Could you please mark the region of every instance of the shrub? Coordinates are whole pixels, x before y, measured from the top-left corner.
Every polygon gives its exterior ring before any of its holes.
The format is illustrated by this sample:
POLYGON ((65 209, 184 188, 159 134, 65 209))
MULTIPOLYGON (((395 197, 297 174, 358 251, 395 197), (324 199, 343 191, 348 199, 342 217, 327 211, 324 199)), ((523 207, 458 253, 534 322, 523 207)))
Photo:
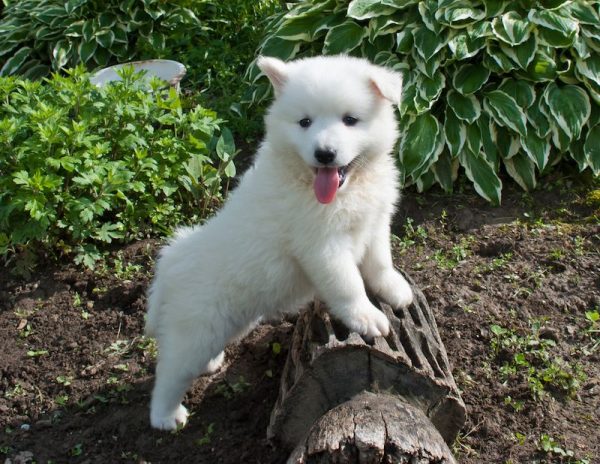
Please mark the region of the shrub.
POLYGON ((4 63, 0 71, 0 75, 19 74, 32 79, 47 76, 51 70, 61 70, 83 62, 90 68, 121 62, 129 61, 135 57, 151 56, 164 49, 166 35, 176 33, 199 22, 193 12, 175 2, 166 2, 158 0, 50 0, 21 0, 8 2, 0 22, 0 63, 4 63))
MULTIPOLYGON (((500 203, 502 184, 498 174, 501 165, 522 188, 528 190, 536 187, 536 178, 562 159, 573 159, 581 171, 588 169, 595 175, 600 174, 600 17, 597 2, 556 0, 537 2, 526 1, 430 0, 421 1, 355 0, 348 3, 331 0, 304 0, 293 4, 289 10, 273 17, 260 48, 261 54, 288 59, 308 55, 345 53, 366 57, 377 63, 404 71, 404 95, 400 110, 403 133, 399 150, 400 167, 406 184, 416 184, 421 191, 437 183, 446 191, 451 191, 461 165, 479 194, 493 203, 500 203)), ((268 86, 254 63, 247 71, 247 78, 255 84, 247 98, 248 102, 261 102, 268 94, 268 86)))
POLYGON ((0 256, 14 250, 33 249, 76 251, 81 259, 91 266, 98 245, 119 241, 123 242, 146 234, 163 233, 180 221, 202 219, 221 201, 228 179, 236 174, 232 159, 236 151, 231 134, 213 112, 198 106, 187 109, 174 89, 165 89, 162 81, 141 79, 131 68, 122 72, 123 81, 99 89, 91 85, 88 76, 81 66, 62 77, 57 75, 42 83, 9 77, 0 78, 0 151, 4 154, 0 159, 0 256))

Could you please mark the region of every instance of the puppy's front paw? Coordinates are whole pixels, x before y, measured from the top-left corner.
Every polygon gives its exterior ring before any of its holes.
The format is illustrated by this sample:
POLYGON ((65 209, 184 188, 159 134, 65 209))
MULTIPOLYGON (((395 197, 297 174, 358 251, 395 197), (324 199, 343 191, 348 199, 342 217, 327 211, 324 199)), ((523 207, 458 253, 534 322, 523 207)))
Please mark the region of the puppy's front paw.
POLYGON ((351 313, 351 318, 348 322, 348 327, 369 339, 380 336, 388 336, 390 328, 388 318, 379 310, 373 305, 369 304, 368 306, 363 306, 351 313))
POLYGON ((394 308, 406 308, 412 303, 414 298, 412 290, 409 284, 401 274, 394 270, 391 270, 380 277, 380 281, 379 296, 387 303, 394 308))
POLYGON ((188 411, 181 403, 173 412, 166 414, 162 414, 155 409, 157 408, 152 408, 151 413, 151 424, 153 428, 170 431, 186 425, 188 415, 188 411))

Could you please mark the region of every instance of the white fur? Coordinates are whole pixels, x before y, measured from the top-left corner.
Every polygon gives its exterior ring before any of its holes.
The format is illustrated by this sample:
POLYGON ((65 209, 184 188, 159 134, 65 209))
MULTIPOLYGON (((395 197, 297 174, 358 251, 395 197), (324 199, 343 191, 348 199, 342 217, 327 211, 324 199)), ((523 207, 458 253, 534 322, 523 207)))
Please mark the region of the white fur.
POLYGON ((157 338, 160 352, 151 406, 151 424, 158 429, 173 429, 186 422, 187 412, 181 403, 186 390, 199 373, 216 371, 223 361, 223 349, 228 342, 247 333, 261 317, 299 309, 316 296, 328 303, 331 313, 351 329, 371 338, 389 334, 389 322, 383 313, 370 303, 365 290, 365 285, 396 308, 412 303, 411 287, 393 267, 389 242, 390 222, 398 196, 397 172, 391 152, 398 137, 393 105, 400 99, 400 75, 358 59, 340 56, 312 58, 285 63, 273 58, 261 58, 258 64, 274 85, 277 96, 266 118, 266 136, 258 152, 254 166, 247 172, 219 214, 200 227, 181 229, 161 253, 149 297, 147 333, 157 338), (345 165, 357 158, 332 204, 319 204, 313 190, 315 158, 314 150, 323 146, 337 151, 336 165, 345 165), (358 118, 359 123, 350 128, 341 121, 346 114, 358 118), (299 127, 298 120, 309 117, 314 123, 308 128, 299 127))

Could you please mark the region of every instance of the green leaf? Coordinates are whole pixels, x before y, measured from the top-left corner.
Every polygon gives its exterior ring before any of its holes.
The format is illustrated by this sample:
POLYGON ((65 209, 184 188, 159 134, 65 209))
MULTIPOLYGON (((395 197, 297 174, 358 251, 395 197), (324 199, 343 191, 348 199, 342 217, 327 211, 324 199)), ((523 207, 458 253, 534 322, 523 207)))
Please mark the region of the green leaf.
POLYGON ((521 108, 526 109, 532 106, 536 98, 535 91, 533 85, 528 82, 522 80, 518 80, 506 77, 498 88, 513 98, 521 108))
POLYGON ((442 134, 439 122, 434 116, 428 113, 424 113, 414 118, 410 124, 405 130, 401 139, 400 150, 400 161, 406 179, 425 165, 436 159, 439 154, 442 138, 442 134))
POLYGON ((526 73, 521 74, 524 78, 532 80, 536 82, 551 81, 556 80, 557 72, 556 62, 549 56, 541 52, 537 52, 534 58, 528 67, 526 73))
POLYGON ((234 139, 232 133, 228 129, 224 128, 217 142, 216 147, 216 152, 218 157, 223 161, 227 161, 233 157, 235 153, 235 144, 234 139))
POLYGON ((453 84, 454 88, 464 95, 468 95, 473 93, 480 89, 487 81, 490 75, 490 71, 481 64, 463 64, 454 75, 453 80, 453 84))
POLYGON ((352 0, 348 6, 347 13, 348 17, 358 20, 363 20, 383 15, 387 15, 394 12, 395 9, 384 4, 379 0, 352 0))
POLYGON ((482 139, 480 130, 478 124, 470 124, 466 126, 466 149, 472 153, 480 153, 482 145, 482 139))
POLYGON ((347 53, 353 50, 360 45, 367 32, 365 29, 353 21, 347 21, 330 29, 325 37, 323 53, 328 54, 334 54, 347 53))
POLYGON ((529 37, 531 30, 530 22, 524 19, 515 11, 510 11, 496 18, 492 21, 492 28, 496 37, 502 41, 510 45, 518 45, 526 41, 529 37))
POLYGON ((114 41, 115 35, 113 31, 111 30, 102 30, 96 34, 96 40, 99 45, 107 49, 110 49, 114 41))
POLYGON ((544 93, 544 99, 549 108, 550 113, 554 120, 567 136, 571 140, 579 138, 583 126, 590 116, 591 110, 590 102, 586 92, 578 86, 570 85, 559 87, 554 83, 549 84, 544 93))
POLYGON ((500 204, 501 196, 502 183, 497 174, 492 164, 485 159, 482 155, 473 153, 467 150, 463 150, 459 155, 460 164, 464 167, 467 177, 473 182, 476 192, 487 200, 496 205, 500 204))
POLYGON ((53 68, 57 70, 63 68, 67 63, 69 59, 69 55, 71 51, 71 44, 65 40, 61 40, 56 43, 52 51, 52 62, 53 68))
POLYGON ((517 153, 515 156, 504 160, 505 167, 509 175, 526 191, 534 190, 536 185, 535 166, 533 162, 526 156, 517 153))
POLYGON ((94 35, 95 29, 94 25, 93 20, 89 19, 83 23, 82 30, 82 34, 85 41, 91 41, 94 35))
POLYGON ((600 85, 600 54, 596 53, 592 53, 590 57, 585 60, 579 59, 576 62, 576 69, 579 74, 594 82, 595 84, 600 85))
POLYGON ((536 165, 541 173, 547 165, 549 158, 551 146, 548 137, 541 137, 536 134, 534 130, 528 130, 526 136, 521 136, 520 141, 521 145, 528 156, 536 165))
POLYGON ((418 53, 423 59, 424 61, 428 61, 444 47, 446 43, 444 39, 424 26, 413 30, 413 35, 415 47, 418 53))
POLYGON ((441 23, 454 28, 460 28, 469 26, 481 20, 485 17, 485 12, 481 10, 460 5, 461 2, 456 2, 460 6, 446 8, 445 10, 437 10, 441 13, 443 11, 443 15, 437 13, 436 17, 441 23))
POLYGON ((423 99, 429 102, 435 102, 440 97, 441 93, 445 86, 445 77, 443 73, 436 73, 433 79, 423 75, 420 75, 418 79, 417 78, 419 92, 419 96, 423 99))
POLYGON ((448 42, 448 46, 454 56, 458 60, 464 60, 476 56, 482 48, 486 47, 486 40, 482 37, 472 37, 467 31, 461 31, 453 36, 448 42))
POLYGON ((88 42, 82 41, 79 45, 78 50, 78 54, 80 59, 83 63, 87 63, 91 59, 95 52, 98 46, 96 39, 88 42))
POLYGON ((17 72, 30 55, 31 49, 30 47, 22 47, 9 58, 4 64, 0 70, 0 76, 4 76, 11 75, 17 72))
POLYGON ((538 26, 538 33, 540 40, 548 45, 556 47, 566 47, 571 45, 579 30, 579 26, 578 22, 570 18, 560 15, 554 11, 548 10, 538 10, 532 9, 529 13, 528 17, 530 21, 538 26))
POLYGON ((600 125, 595 125, 589 132, 586 139, 584 146, 584 151, 587 162, 595 176, 600 175, 600 125))
POLYGON ((576 1, 571 3, 567 6, 568 15, 577 20, 580 24, 584 24, 598 26, 600 25, 600 19, 597 13, 589 2, 580 1, 576 1))
POLYGON ((499 158, 497 147, 497 130, 495 125, 491 118, 483 112, 481 116, 477 121, 477 122, 481 136, 482 147, 485 158, 498 170, 499 158))
POLYGON ((526 70, 536 56, 537 44, 537 40, 535 35, 531 35, 526 41, 516 46, 501 45, 501 49, 504 53, 507 56, 521 68, 521 69, 526 70))
POLYGON ((498 124, 508 127, 522 135, 526 135, 527 131, 525 114, 513 98, 501 90, 496 90, 485 93, 484 105, 489 114, 491 114, 498 124))
POLYGON ((236 173, 236 169, 233 160, 230 160, 225 167, 224 171, 227 177, 231 178, 235 177, 236 173))
POLYGON ((450 156, 447 151, 443 151, 436 162, 430 167, 435 177, 435 179, 445 192, 450 193, 453 189, 453 184, 457 177, 459 164, 458 159, 450 156))
POLYGON ((473 95, 469 95, 465 96, 451 89, 447 94, 447 103, 459 119, 465 121, 470 124, 479 118, 481 111, 481 106, 477 98, 473 95))
POLYGON ((448 108, 445 115, 444 130, 445 138, 450 154, 454 157, 458 155, 464 146, 466 139, 466 127, 456 116, 454 112, 448 108))
POLYGON ((265 41, 261 50, 261 53, 265 56, 277 57, 285 61, 292 59, 296 54, 301 46, 300 42, 284 40, 277 37, 272 37, 265 41))

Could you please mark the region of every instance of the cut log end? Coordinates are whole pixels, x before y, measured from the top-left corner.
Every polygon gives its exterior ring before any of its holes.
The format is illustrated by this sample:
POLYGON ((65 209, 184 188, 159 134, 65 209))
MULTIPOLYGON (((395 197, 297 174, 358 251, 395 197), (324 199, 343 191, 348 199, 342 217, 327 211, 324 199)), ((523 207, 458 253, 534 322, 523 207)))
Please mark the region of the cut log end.
POLYGON ((413 406, 394 395, 369 392, 365 392, 330 410, 312 426, 307 436, 295 449, 288 460, 288 464, 315 464, 326 463, 349 464, 410 463, 427 464, 452 464, 456 462, 442 436, 420 409, 413 406))

